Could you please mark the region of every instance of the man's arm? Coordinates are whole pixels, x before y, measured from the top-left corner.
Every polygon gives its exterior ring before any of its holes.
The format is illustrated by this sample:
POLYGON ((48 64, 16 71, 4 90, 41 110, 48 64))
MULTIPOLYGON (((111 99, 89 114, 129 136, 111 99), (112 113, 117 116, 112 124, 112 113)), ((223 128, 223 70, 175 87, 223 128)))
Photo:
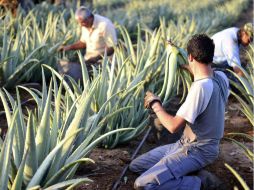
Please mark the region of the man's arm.
POLYGON ((86 43, 82 42, 80 40, 76 42, 75 43, 70 45, 63 46, 58 50, 66 51, 73 50, 77 50, 86 48, 86 43))
POLYGON ((228 64, 228 65, 232 67, 234 72, 239 76, 244 76, 244 74, 238 66, 239 65, 241 65, 239 48, 237 44, 235 42, 231 41, 225 41, 223 44, 223 52, 226 57, 228 64))
POLYGON ((186 121, 182 117, 175 115, 177 116, 173 116, 167 113, 161 105, 160 103, 156 102, 152 105, 152 110, 154 111, 161 123, 170 133, 174 133, 178 131, 178 130, 186 125, 186 121))
POLYGON ((177 116, 173 116, 167 113, 162 106, 162 104, 159 97, 148 91, 146 94, 144 101, 144 107, 148 109, 152 109, 158 118, 161 123, 169 132, 173 133, 179 130, 180 128, 185 126, 186 122, 186 120, 182 117, 175 115, 177 116))

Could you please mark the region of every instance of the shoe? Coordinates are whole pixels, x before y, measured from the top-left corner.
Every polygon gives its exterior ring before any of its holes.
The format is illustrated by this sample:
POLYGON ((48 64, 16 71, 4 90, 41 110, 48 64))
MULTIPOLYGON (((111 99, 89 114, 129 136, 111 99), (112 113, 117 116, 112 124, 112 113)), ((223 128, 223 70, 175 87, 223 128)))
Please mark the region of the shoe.
POLYGON ((198 170, 197 177, 199 177, 201 180, 201 190, 220 190, 224 189, 224 184, 218 177, 211 173, 205 170, 200 170, 199 172, 198 170))

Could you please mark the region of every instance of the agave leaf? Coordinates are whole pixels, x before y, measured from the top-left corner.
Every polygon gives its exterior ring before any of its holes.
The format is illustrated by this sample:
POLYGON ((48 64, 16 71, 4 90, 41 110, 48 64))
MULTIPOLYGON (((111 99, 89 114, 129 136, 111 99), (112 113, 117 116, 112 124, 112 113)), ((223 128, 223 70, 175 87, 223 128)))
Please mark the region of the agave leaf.
POLYGON ((105 138, 108 136, 119 132, 131 130, 133 130, 136 128, 121 128, 123 129, 119 129, 108 132, 102 135, 91 143, 86 147, 83 150, 80 156, 83 157, 87 155, 93 148, 105 138))
POLYGON ((234 170, 231 166, 226 163, 225 164, 225 165, 237 179, 240 183, 242 186, 244 190, 250 190, 250 189, 246 183, 242 178, 236 171, 237 170, 234 170))
POLYGON ((30 89, 26 87, 22 86, 18 86, 18 87, 23 89, 27 91, 29 94, 30 92, 31 97, 32 96, 38 107, 41 107, 42 103, 42 101, 40 97, 34 92, 30 89))
MULTIPOLYGON (((128 130, 132 130, 135 128, 121 128, 123 129, 119 129, 111 131, 102 135, 89 144, 88 146, 84 147, 84 148, 80 154, 78 155, 80 159, 81 158, 84 157, 91 152, 91 150, 101 142, 101 141, 109 136, 118 132, 120 132, 128 130)), ((75 174, 77 167, 73 167, 75 168, 72 168, 68 175, 65 177, 64 175, 63 178, 67 179, 72 177, 75 174)), ((79 145, 82 146, 82 145, 83 144, 79 145)), ((68 161, 70 159, 66 160, 68 161)), ((67 163, 69 162, 65 162, 67 163)))
POLYGON ((50 150, 51 150, 56 146, 58 137, 58 132, 61 126, 62 126, 61 113, 61 102, 62 92, 62 88, 63 86, 61 81, 59 89, 54 75, 53 76, 54 88, 54 92, 55 108, 53 120, 53 123, 51 127, 51 131, 50 138, 51 138, 50 143, 50 150))
POLYGON ((19 77, 22 72, 24 72, 25 69, 27 69, 27 66, 32 63, 34 62, 38 62, 40 61, 36 59, 32 59, 33 56, 39 51, 47 45, 40 45, 40 46, 33 50, 26 58, 16 69, 14 73, 10 75, 6 81, 5 85, 3 86, 10 87, 12 85, 15 80, 19 77))
POLYGON ((249 140, 254 141, 253 136, 252 136, 248 134, 243 133, 239 133, 231 132, 232 133, 227 133, 227 135, 240 136, 241 136, 248 139, 249 140))
POLYGON ((0 97, 1 97, 5 112, 7 120, 8 127, 9 126, 11 125, 11 121, 12 117, 10 109, 8 103, 2 90, 1 88, 0 91, 0 97))
POLYGON ((27 151, 24 155, 24 156, 20 165, 16 176, 11 188, 11 190, 17 190, 22 188, 23 176, 24 169, 26 161, 27 155, 28 152, 27 151))
POLYGON ((71 88, 72 86, 74 93, 77 95, 75 96, 80 96, 82 94, 82 90, 77 83, 72 77, 68 76, 66 76, 70 82, 71 84, 71 88))
POLYGON ((25 149, 28 153, 24 168, 24 180, 26 184, 29 182, 33 175, 36 171, 38 167, 38 159, 36 153, 36 149, 35 134, 33 126, 33 116, 30 110, 27 124, 26 138, 25 145, 25 149))
POLYGON ((42 65, 45 67, 49 69, 50 71, 51 69, 52 74, 56 75, 59 80, 62 81, 64 86, 66 90, 69 94, 73 101, 75 101, 76 98, 70 87, 66 81, 65 81, 63 76, 62 76, 51 67, 47 65, 42 65))
POLYGON ((57 190, 63 188, 64 188, 73 184, 80 183, 80 182, 84 182, 88 183, 93 182, 93 181, 87 178, 82 178, 78 179, 75 179, 69 180, 62 182, 56 184, 49 187, 43 190, 57 190))
POLYGON ((24 153, 25 135, 25 127, 24 118, 22 112, 20 98, 19 92, 17 91, 16 90, 17 96, 17 102, 18 115, 16 121, 17 128, 16 128, 13 141, 13 148, 12 146, 13 154, 13 158, 16 168, 18 168, 21 163, 23 154, 24 153))
MULTIPOLYGON (((38 160, 38 164, 40 165, 48 153, 49 149, 49 141, 45 140, 46 139, 49 137, 50 133, 50 112, 51 106, 52 88, 52 80, 50 83, 48 96, 44 103, 41 104, 45 105, 43 114, 39 125, 38 128, 36 136, 36 152, 38 160)), ((43 95, 46 96, 46 95, 47 94, 43 95)))
MULTIPOLYGON (((96 84, 97 83, 95 83, 90 90, 89 94, 86 97, 86 92, 83 92, 83 94, 81 98, 80 104, 72 121, 66 132, 67 135, 73 131, 76 131, 77 129, 82 127, 86 125, 86 122, 89 115, 91 100, 92 96, 93 96, 96 84)), ((76 137, 77 136, 73 136, 69 141, 65 143, 61 150, 58 152, 56 157, 52 165, 48 174, 47 179, 48 179, 55 174, 64 162, 69 154, 70 151, 76 137)))
POLYGON ((8 131, 2 148, 1 150, 0 159, 0 181, 1 181, 0 185, 0 189, 2 190, 6 190, 7 188, 9 174, 10 168, 11 152, 13 140, 13 138, 15 131, 15 122, 18 114, 18 110, 16 109, 15 111, 8 131))
POLYGON ((75 136, 83 129, 79 129, 75 131, 68 134, 68 135, 65 139, 60 142, 59 143, 47 156, 43 161, 39 167, 27 186, 27 188, 30 188, 39 184, 40 184, 41 181, 44 175, 52 161, 52 160, 56 154, 68 140, 74 136, 75 136))
POLYGON ((254 153, 247 148, 244 144, 240 142, 235 140, 236 139, 228 138, 224 138, 231 141, 238 146, 243 149, 245 153, 248 158, 248 160, 249 158, 251 162, 252 161, 254 160, 254 153))
POLYGON ((15 103, 14 99, 13 98, 9 92, 4 88, 3 89, 4 91, 7 96, 9 101, 11 105, 12 110, 14 110, 16 106, 15 103))
POLYGON ((92 159, 86 158, 82 158, 84 159, 80 159, 66 165, 61 168, 57 173, 52 176, 50 180, 48 180, 46 184, 45 184, 43 188, 46 188, 47 187, 53 183, 65 173, 63 172, 65 172, 69 169, 75 165, 76 165, 83 162, 88 162, 95 163, 92 159))
POLYGON ((90 86, 90 80, 87 68, 85 64, 84 57, 82 56, 80 51, 79 50, 78 55, 81 65, 82 73, 83 85, 86 86, 90 86))

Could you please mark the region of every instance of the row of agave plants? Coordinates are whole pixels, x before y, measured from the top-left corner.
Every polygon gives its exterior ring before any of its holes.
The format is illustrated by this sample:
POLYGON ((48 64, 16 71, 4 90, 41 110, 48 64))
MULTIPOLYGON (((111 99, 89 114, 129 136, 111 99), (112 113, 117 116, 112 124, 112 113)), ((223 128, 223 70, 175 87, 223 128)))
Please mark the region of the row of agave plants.
MULTIPOLYGON (((55 67, 59 59, 63 59, 62 54, 57 53, 58 47, 62 44, 71 43, 78 39, 80 32, 80 28, 75 20, 74 15, 72 10, 65 9, 58 7, 44 3, 42 5, 38 5, 25 16, 21 11, 15 19, 8 15, 3 15, 0 20, 0 85, 6 88, 13 88, 15 85, 31 81, 36 82, 41 81, 40 73, 42 64, 46 64, 55 67)), ((229 2, 220 1, 201 3, 196 9, 192 8, 192 13, 188 11, 183 11, 179 6, 174 14, 176 19, 172 19, 166 15, 163 20, 170 20, 165 26, 164 36, 169 36, 180 47, 184 47, 190 36, 195 33, 204 33, 211 34, 223 26, 228 25, 236 19, 240 13, 248 4, 249 0, 233 0, 229 2), (213 7, 213 9, 206 9, 206 7, 213 7), (180 15, 181 9, 184 13, 180 15), (220 6, 214 6, 219 3, 220 6)), ((122 22, 118 15, 111 19, 118 24, 126 26, 128 31, 133 30, 126 24, 122 22)), ((161 2, 160 6, 170 7, 171 3, 161 2)), ((143 25, 141 27, 153 31, 148 25, 143 25)), ((131 14, 131 20, 136 21, 139 19, 131 14)), ((74 53, 68 53, 68 57, 72 57, 74 53)), ((158 22, 155 26, 160 26, 162 21, 158 22)), ((46 72, 46 78, 50 75, 46 72)), ((108 11, 111 13, 115 11, 108 11)))
POLYGON ((0 47, 0 78, 2 85, 6 88, 12 88, 21 82, 25 82, 30 81, 37 82, 41 80, 41 76, 37 74, 41 72, 41 64, 45 64, 55 66, 57 59, 57 48, 62 44, 69 40, 72 37, 78 35, 77 31, 72 29, 76 28, 76 23, 73 19, 68 23, 65 18, 65 12, 57 14, 52 11, 47 14, 47 17, 41 17, 39 13, 39 9, 37 8, 24 17, 21 13, 17 18, 13 18, 9 15, 7 15, 3 18, 0 19, 1 30, 0 47))
POLYGON ((137 23, 141 23, 146 26, 153 29, 160 25, 160 15, 168 20, 173 20, 171 21, 177 22, 179 17, 183 16, 188 18, 194 16, 199 20, 204 18, 207 22, 202 26, 208 27, 215 22, 219 23, 216 28, 212 29, 218 30, 225 26, 228 26, 234 23, 243 9, 244 9, 248 6, 249 0, 235 0, 231 1, 219 0, 210 1, 186 0, 174 0, 170 1, 164 0, 159 1, 147 0, 145 4, 142 0, 128 1, 124 6, 108 8, 109 9, 97 9, 105 15, 118 23, 127 27, 129 31, 135 32, 135 28, 137 23))

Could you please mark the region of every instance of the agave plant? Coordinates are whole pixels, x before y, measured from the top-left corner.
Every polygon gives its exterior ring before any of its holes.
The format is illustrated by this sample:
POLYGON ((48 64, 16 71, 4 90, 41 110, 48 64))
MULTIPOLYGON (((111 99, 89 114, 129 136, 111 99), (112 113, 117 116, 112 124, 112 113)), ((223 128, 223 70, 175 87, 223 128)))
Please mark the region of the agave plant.
MULTIPOLYGON (((100 114, 94 114, 91 110, 91 103, 97 80, 92 83, 90 89, 84 92, 71 104, 64 106, 61 101, 63 89, 63 84, 58 85, 54 76, 47 91, 45 77, 43 77, 43 83, 42 92, 24 87, 20 86, 20 88, 27 90, 33 97, 37 105, 36 112, 32 111, 28 111, 28 116, 23 113, 21 106, 19 94, 19 90, 17 88, 17 101, 15 101, 7 91, 0 90, 0 94, 4 107, 8 124, 8 131, 5 139, 0 141, 1 148, 0 163, 1 167, 0 172, 0 185, 1 189, 16 189, 42 187, 46 189, 57 189, 60 187, 71 186, 72 188, 82 182, 91 182, 88 178, 76 179, 72 179, 79 164, 83 162, 94 162, 85 158, 95 146, 108 136, 120 131, 130 130, 130 128, 114 130, 99 136, 101 127, 93 127, 101 125, 100 114)), ((111 115, 106 118, 110 121, 111 115)), ((99 112, 103 112, 104 106, 99 112)))
POLYGON ((0 22, 2 33, 0 42, 1 46, 0 51, 1 54, 0 59, 0 71, 1 75, 0 77, 5 88, 12 88, 17 84, 30 81, 37 82, 41 80, 41 64, 47 64, 55 67, 57 62, 57 48, 62 44, 71 39, 74 39, 78 33, 76 29, 76 22, 71 22, 67 27, 67 22, 63 17, 66 12, 55 14, 49 11, 46 18, 39 17, 39 11, 32 10, 28 15, 24 17, 20 14, 16 19, 7 16, 2 20, 0 22))
POLYGON ((250 45, 250 51, 247 51, 247 55, 249 56, 249 64, 248 64, 246 69, 240 66, 239 67, 244 74, 244 77, 241 77, 229 70, 232 74, 232 75, 238 79, 239 83, 233 82, 235 81, 230 80, 230 82, 235 88, 239 90, 240 94, 236 94, 234 91, 230 91, 233 96, 240 102, 241 106, 239 108, 242 112, 248 119, 252 125, 253 127, 254 125, 253 111, 254 103, 254 83, 253 85, 254 77, 253 71, 254 69, 254 63, 253 56, 254 50, 253 46, 250 45))

